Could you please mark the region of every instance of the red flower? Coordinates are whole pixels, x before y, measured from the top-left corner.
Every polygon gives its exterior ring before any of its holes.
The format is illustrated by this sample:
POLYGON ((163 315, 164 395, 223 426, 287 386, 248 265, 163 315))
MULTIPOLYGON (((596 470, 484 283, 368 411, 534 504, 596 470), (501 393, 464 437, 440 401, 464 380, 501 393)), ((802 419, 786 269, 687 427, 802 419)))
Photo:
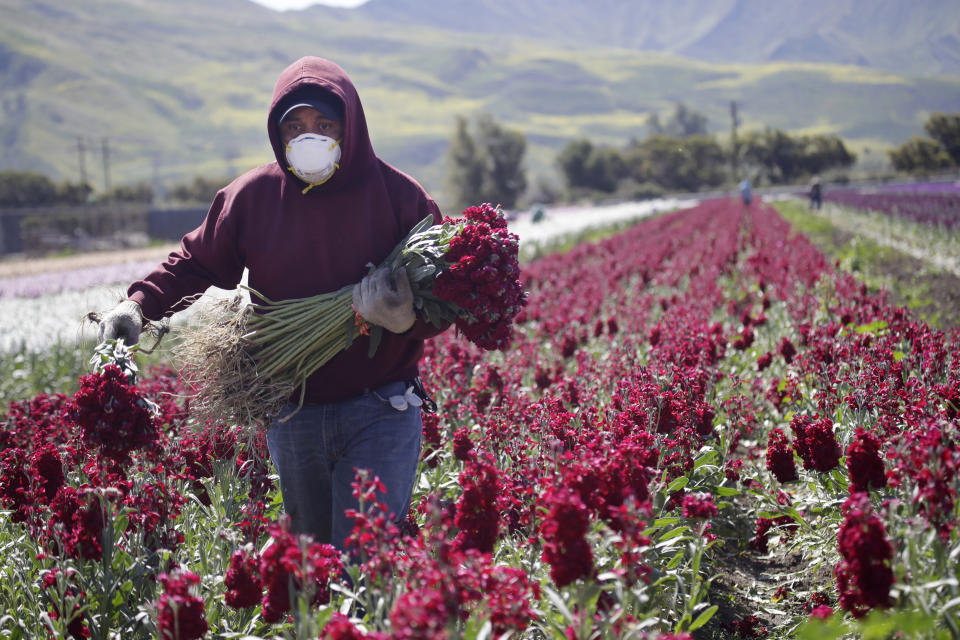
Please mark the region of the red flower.
POLYGON ((157 623, 161 638, 165 640, 196 640, 203 637, 208 629, 203 599, 190 593, 190 587, 200 584, 200 577, 187 570, 177 569, 171 574, 161 574, 158 579, 164 591, 157 602, 157 623))
POLYGON ((448 622, 456 613, 448 608, 443 593, 435 589, 419 589, 405 592, 398 600, 390 616, 391 625, 393 629, 392 637, 397 640, 448 640, 446 629, 448 622))
POLYGON ((593 576, 593 556, 589 545, 585 538, 589 523, 589 515, 586 507, 575 492, 570 489, 554 487, 548 490, 543 499, 544 503, 548 508, 548 514, 541 524, 540 531, 543 541, 543 557, 551 567, 551 576, 557 586, 562 588, 580 578, 593 576))
POLYGON ((225 603, 232 608, 241 609, 253 606, 260 602, 263 591, 263 586, 258 569, 258 559, 252 550, 238 549, 231 558, 230 564, 224 579, 224 584, 227 589, 225 596, 225 603))
POLYGON ((359 629, 344 615, 336 611, 321 632, 320 638, 332 640, 386 640, 387 636, 385 634, 378 632, 365 633, 359 629))
POLYGON ((871 488, 883 488, 887 485, 884 464, 880 454, 880 441, 876 435, 857 427, 854 439, 846 449, 846 464, 850 479, 850 492, 867 491, 871 488))
POLYGON ((454 457, 458 460, 466 462, 475 458, 473 443, 470 437, 468 427, 460 427, 454 432, 453 441, 453 449, 454 457))
POLYGON ((840 447, 833 432, 832 423, 829 419, 823 419, 815 420, 808 415, 797 414, 790 423, 795 436, 794 447, 803 462, 804 468, 825 472, 829 471, 836 467, 842 454, 840 447))
POLYGON ((783 337, 780 344, 779 351, 787 364, 790 364, 797 352, 795 347, 791 341, 787 337, 783 337))
POLYGON ((759 357, 757 360, 757 370, 762 371, 769 367, 772 362, 773 354, 768 352, 759 357))
POLYGON ((79 490, 69 486, 62 486, 49 507, 51 514, 47 526, 47 537, 55 551, 72 557, 99 561, 102 556, 102 545, 101 541, 105 518, 100 497, 87 487, 83 487, 79 490))
POLYGON ((74 406, 66 411, 67 418, 80 427, 86 445, 99 450, 102 454, 119 462, 127 461, 131 451, 149 446, 157 440, 159 434, 151 413, 136 387, 130 385, 120 368, 114 365, 107 365, 102 372, 85 375, 80 378, 81 389, 74 395, 74 406))
POLYGON ((775 428, 770 432, 766 457, 766 468, 782 483, 793 481, 798 479, 793 452, 788 439, 780 429, 775 428))
POLYGON ((499 533, 499 511, 497 503, 500 492, 497 469, 492 463, 468 463, 466 468, 460 475, 460 482, 463 487, 463 493, 457 505, 455 524, 460 530, 455 542, 459 550, 474 549, 486 553, 492 553, 499 533))
POLYGON ((872 608, 890 606, 889 592, 894 579, 891 567, 893 552, 883 524, 873 511, 868 494, 859 492, 852 494, 843 505, 844 520, 838 532, 838 547, 843 560, 834 568, 838 586, 840 605, 856 617, 862 617, 872 608))
POLYGON ((712 495, 708 493, 694 493, 685 495, 682 502, 682 512, 685 517, 695 519, 706 519, 717 515, 718 510, 713 501, 712 495))
POLYGON ((306 536, 295 536, 289 532, 288 525, 286 521, 270 525, 269 531, 273 539, 261 556, 259 563, 260 573, 266 592, 263 598, 263 620, 271 623, 278 622, 291 607, 293 595, 290 587, 312 593, 311 604, 323 604, 329 601, 328 583, 341 572, 342 566, 338 552, 332 545, 313 542, 306 536))

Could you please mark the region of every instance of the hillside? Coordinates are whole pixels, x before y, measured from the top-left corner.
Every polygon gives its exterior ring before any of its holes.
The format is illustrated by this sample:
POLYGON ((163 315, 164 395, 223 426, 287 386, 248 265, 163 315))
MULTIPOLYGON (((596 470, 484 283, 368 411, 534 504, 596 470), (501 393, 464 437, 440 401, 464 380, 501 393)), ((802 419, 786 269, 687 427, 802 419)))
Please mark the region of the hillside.
MULTIPOLYGON (((336 60, 351 73, 362 95, 375 145, 381 156, 418 178, 443 201, 444 152, 456 115, 485 110, 528 134, 532 177, 551 174, 553 154, 572 137, 585 135, 615 145, 646 134, 645 123, 651 112, 665 113, 681 100, 708 115, 712 130, 727 135, 730 100, 738 101, 745 128, 769 126, 793 130, 837 133, 850 139, 868 160, 882 157, 881 148, 919 134, 928 111, 955 110, 960 101, 960 78, 903 76, 879 70, 814 63, 709 63, 671 53, 591 44, 572 35, 567 43, 507 33, 471 34, 439 27, 397 23, 392 15, 373 14, 379 0, 372 0, 364 11, 321 8, 280 13, 240 0, 89 0, 83 3, 63 3, 52 0, 0 0, 0 85, 3 118, 0 122, 0 168, 39 169, 63 179, 78 180, 82 156, 88 178, 98 189, 106 183, 103 152, 106 145, 111 185, 148 180, 160 188, 197 176, 233 175, 271 158, 265 135, 265 113, 276 76, 291 60, 310 53, 336 60)), ((474 5, 479 26, 492 0, 474 5)))
POLYGON ((370 0, 356 11, 374 19, 474 33, 515 35, 569 45, 590 45, 598 43, 621 48, 677 54, 708 62, 807 62, 862 65, 909 75, 960 75, 960 4, 943 0, 890 0, 879 4, 873 0, 747 0, 674 0, 668 3, 657 0, 528 0, 520 4, 512 0, 370 0))

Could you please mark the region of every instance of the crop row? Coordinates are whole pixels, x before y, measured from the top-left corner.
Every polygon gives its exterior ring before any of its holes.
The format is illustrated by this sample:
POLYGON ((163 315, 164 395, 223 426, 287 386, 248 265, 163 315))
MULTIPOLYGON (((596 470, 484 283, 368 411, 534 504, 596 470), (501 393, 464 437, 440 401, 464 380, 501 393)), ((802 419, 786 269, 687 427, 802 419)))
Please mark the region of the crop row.
POLYGON ((529 638, 785 637, 802 624, 822 624, 820 638, 870 625, 909 622, 922 631, 958 632, 958 581, 960 334, 937 332, 835 269, 803 236, 795 235, 775 210, 761 204, 748 209, 724 198, 646 220, 621 234, 534 261, 523 272, 530 298, 509 351, 485 354, 451 331, 428 343, 422 373, 440 411, 425 415, 421 468, 410 518, 394 524, 376 509, 377 480, 358 474, 356 490, 361 506, 348 554, 297 539, 284 530, 279 494, 262 441, 223 424, 191 425, 188 400, 172 369, 153 368, 134 389, 117 368, 84 377, 76 396, 43 395, 11 405, 0 432, 0 542, 6 553, 0 586, 0 632, 35 637, 178 637, 481 638, 510 634, 529 638), (771 579, 737 573, 747 566, 764 566, 771 579))
POLYGON ((918 191, 874 192, 858 190, 837 190, 827 192, 824 198, 828 201, 862 210, 879 211, 889 215, 902 217, 925 224, 950 229, 960 227, 960 191, 918 191))

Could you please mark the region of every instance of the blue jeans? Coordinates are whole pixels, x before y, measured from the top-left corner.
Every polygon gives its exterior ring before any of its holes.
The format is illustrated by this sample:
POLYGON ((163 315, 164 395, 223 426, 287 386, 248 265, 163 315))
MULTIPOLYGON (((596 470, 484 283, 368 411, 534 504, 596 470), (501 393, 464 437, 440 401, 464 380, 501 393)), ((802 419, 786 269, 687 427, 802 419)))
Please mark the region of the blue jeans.
MULTIPOLYGON (((345 515, 345 510, 359 508, 351 485, 356 479, 356 469, 367 469, 384 483, 387 493, 377 496, 396 520, 404 519, 407 513, 419 462, 422 427, 419 407, 409 406, 401 412, 392 407, 388 399, 394 395, 403 395, 407 385, 401 382, 387 384, 346 400, 329 404, 305 405, 286 422, 274 421, 267 433, 267 443, 271 458, 279 473, 284 509, 291 518, 291 531, 313 535, 315 541, 333 544, 341 549, 353 526, 353 520, 345 515)), ((289 405, 279 414, 282 419, 295 409, 295 405, 289 405)))

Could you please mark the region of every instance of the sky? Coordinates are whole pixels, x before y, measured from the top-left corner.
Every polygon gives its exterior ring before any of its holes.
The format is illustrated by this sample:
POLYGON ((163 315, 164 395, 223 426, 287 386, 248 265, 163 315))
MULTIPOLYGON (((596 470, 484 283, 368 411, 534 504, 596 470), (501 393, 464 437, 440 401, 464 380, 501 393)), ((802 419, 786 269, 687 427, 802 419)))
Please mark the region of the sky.
POLYGON ((343 7, 354 7, 364 3, 367 0, 252 0, 260 4, 276 10, 301 9, 316 4, 320 4, 343 7))

